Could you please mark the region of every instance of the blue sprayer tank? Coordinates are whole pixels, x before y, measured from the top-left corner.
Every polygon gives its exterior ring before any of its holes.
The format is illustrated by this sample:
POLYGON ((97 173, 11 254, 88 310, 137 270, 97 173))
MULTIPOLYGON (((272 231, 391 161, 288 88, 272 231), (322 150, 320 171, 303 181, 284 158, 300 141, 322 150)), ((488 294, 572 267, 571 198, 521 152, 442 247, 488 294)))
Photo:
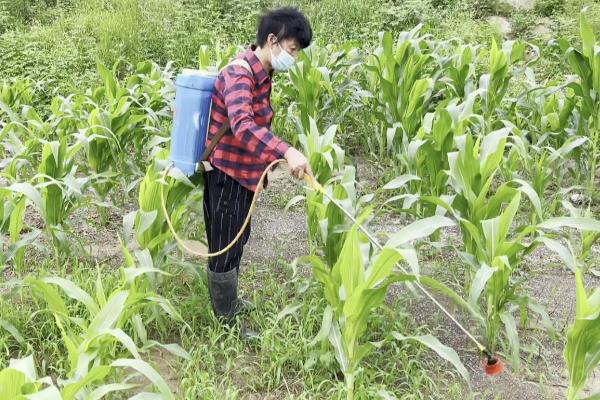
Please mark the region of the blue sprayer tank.
POLYGON ((171 136, 171 146, 169 160, 188 177, 195 173, 202 154, 205 148, 205 144, 210 118, 212 92, 216 81, 217 73, 213 71, 184 70, 177 76, 175 84, 176 88, 174 121, 171 136))

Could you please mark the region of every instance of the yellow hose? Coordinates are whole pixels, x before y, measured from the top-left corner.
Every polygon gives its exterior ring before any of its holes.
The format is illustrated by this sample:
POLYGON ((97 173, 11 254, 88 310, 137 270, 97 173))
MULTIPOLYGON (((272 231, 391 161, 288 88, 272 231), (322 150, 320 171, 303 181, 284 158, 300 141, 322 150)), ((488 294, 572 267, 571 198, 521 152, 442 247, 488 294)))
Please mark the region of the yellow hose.
MULTIPOLYGON (((165 206, 163 186, 160 190, 161 204, 164 215, 170 230, 178 244, 186 251, 191 254, 206 258, 217 256, 223 254, 232 248, 242 236, 248 224, 255 209, 258 196, 263 189, 263 184, 269 171, 276 165, 287 161, 284 159, 278 159, 269 164, 263 172, 258 183, 256 191, 253 196, 250 208, 243 224, 235 238, 223 249, 213 253, 205 252, 198 250, 199 246, 206 247, 197 241, 183 240, 177 235, 171 221, 165 206), (190 245, 197 246, 195 250, 190 245)), ((438 308, 446 314, 457 327, 461 329, 474 344, 478 347, 479 351, 487 356, 489 361, 493 354, 483 345, 440 303, 417 281, 415 284, 438 308)), ((323 188, 313 176, 308 174, 304 174, 304 179, 312 189, 323 194, 338 207, 355 223, 357 223, 356 219, 349 214, 338 202, 325 192, 323 188)), ((363 226, 359 224, 359 228, 364 232, 375 246, 381 250, 383 247, 378 242, 363 226)), ((162 177, 164 182, 164 180, 173 166, 171 163, 165 170, 162 177)), ((398 267, 407 274, 409 273, 400 263, 396 263, 398 267)))
MULTIPOLYGON (((200 242, 191 240, 186 240, 179 237, 172 224, 169 214, 166 209, 166 205, 164 197, 164 186, 160 188, 161 207, 170 230, 178 245, 188 253, 205 258, 215 257, 223 254, 229 250, 239 241, 248 225, 255 210, 258 197, 264 186, 264 182, 269 171, 275 166, 286 161, 285 159, 279 159, 270 163, 263 172, 257 185, 257 189, 253 196, 249 211, 242 226, 236 236, 227 246, 220 250, 213 253, 207 252, 199 249, 206 247, 200 242)), ((304 174, 304 178, 311 187, 316 191, 323 191, 322 186, 316 181, 314 177, 308 174, 304 174)), ((169 172, 174 167, 171 163, 165 170, 162 177, 164 181, 169 172)))

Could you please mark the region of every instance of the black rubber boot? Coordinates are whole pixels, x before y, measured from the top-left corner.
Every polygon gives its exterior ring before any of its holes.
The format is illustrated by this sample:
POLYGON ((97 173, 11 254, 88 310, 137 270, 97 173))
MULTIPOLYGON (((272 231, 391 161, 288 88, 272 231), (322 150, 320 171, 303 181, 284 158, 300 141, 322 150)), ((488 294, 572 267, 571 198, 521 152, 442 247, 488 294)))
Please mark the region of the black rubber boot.
POLYGON ((217 273, 207 269, 208 284, 208 288, 214 313, 220 319, 229 324, 233 322, 235 314, 235 310, 237 301, 237 290, 238 276, 236 270, 232 270, 227 272, 217 273))
MULTIPOLYGON (((234 325, 238 314, 248 311, 250 307, 251 303, 243 301, 237 297, 238 274, 236 269, 227 272, 217 273, 207 269, 208 287, 213 310, 216 316, 224 323, 230 326, 234 325)), ((240 330, 240 338, 245 339, 252 339, 258 337, 258 334, 248 328, 242 323, 240 330)))

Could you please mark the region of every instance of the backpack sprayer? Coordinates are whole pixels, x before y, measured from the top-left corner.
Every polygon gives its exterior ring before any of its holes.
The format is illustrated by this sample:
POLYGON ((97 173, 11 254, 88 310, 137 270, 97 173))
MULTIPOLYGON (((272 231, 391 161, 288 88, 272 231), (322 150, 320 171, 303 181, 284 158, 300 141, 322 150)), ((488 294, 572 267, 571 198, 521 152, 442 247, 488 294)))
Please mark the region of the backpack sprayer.
MULTIPOLYGON (((229 123, 225 122, 207 146, 206 141, 210 119, 213 89, 217 78, 217 73, 210 71, 183 70, 176 80, 175 113, 171 139, 170 162, 162 175, 163 181, 173 168, 177 168, 187 177, 206 169, 208 157, 218 142, 229 129, 229 123)), ((263 187, 264 181, 268 173, 275 165, 285 162, 284 158, 274 161, 267 166, 261 176, 247 216, 236 237, 225 248, 213 253, 208 252, 205 245, 200 242, 180 238, 174 229, 165 205, 164 194, 162 187, 160 191, 162 209, 167 223, 172 234, 179 245, 190 254, 206 258, 217 256, 227 252, 242 236, 256 207, 256 202, 263 187)), ((501 360, 497 357, 482 344, 441 304, 418 281, 414 284, 476 345, 481 353, 486 356, 484 368, 486 374, 493 376, 502 373, 504 369, 501 360)), ((313 176, 305 174, 305 179, 312 190, 322 193, 326 197, 344 213, 367 236, 374 246, 381 250, 383 246, 340 204, 317 182, 313 176)), ((397 267, 403 272, 408 274, 407 270, 397 262, 397 267)))

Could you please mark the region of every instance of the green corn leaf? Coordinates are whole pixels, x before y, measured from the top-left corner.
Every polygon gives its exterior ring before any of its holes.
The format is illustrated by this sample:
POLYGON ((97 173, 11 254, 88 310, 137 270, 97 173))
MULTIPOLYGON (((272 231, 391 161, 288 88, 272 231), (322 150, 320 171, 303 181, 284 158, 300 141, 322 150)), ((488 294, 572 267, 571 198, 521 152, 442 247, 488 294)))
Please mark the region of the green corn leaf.
POLYGON ((7 321, 3 319, 0 319, 0 327, 2 328, 11 334, 20 344, 24 344, 25 340, 21 334, 18 330, 14 325, 7 321))
POLYGON ((141 386, 137 384, 116 383, 112 383, 114 384, 109 384, 103 385, 93 390, 85 399, 88 400, 99 400, 108 394, 112 392, 123 391, 127 391, 135 388, 141 386))
POLYGON ((28 277, 24 281, 28 284, 33 288, 38 291, 42 298, 48 305, 51 311, 60 315, 60 316, 67 317, 68 315, 67 307, 56 289, 41 280, 38 280, 34 278, 28 277))
POLYGON ((420 283, 441 293, 449 297, 453 302, 467 311, 476 319, 481 326, 485 325, 484 319, 480 312, 478 311, 453 290, 444 284, 430 277, 426 276, 421 276, 420 283))
POLYGON ((128 399, 131 400, 164 400, 165 398, 163 395, 155 393, 143 392, 138 394, 128 399))
POLYGON ((586 9, 583 9, 580 15, 580 33, 582 41, 582 54, 592 61, 594 51, 593 50, 596 42, 596 38, 592 27, 586 17, 586 9))
POLYGON ((329 340, 334 349, 334 353, 337 361, 340 366, 341 370, 344 374, 348 371, 349 363, 347 356, 345 345, 344 345, 338 322, 334 320, 331 326, 329 333, 329 340))
POLYGON ((324 311, 320 330, 315 337, 310 343, 311 346, 313 346, 320 342, 321 342, 328 338, 332 326, 333 320, 333 310, 331 305, 327 305, 324 311))
POLYGON ((176 356, 184 359, 189 361, 193 357, 177 343, 165 344, 152 340, 150 340, 145 348, 149 348, 155 346, 159 347, 167 351, 176 356))
POLYGON ((513 369, 517 371, 519 370, 520 360, 519 340, 518 333, 515 320, 512 314, 507 311, 503 311, 505 312, 500 313, 500 318, 503 323, 505 327, 506 334, 510 345, 512 356, 512 365, 513 369))
POLYGON ((379 254, 372 267, 368 271, 368 277, 364 287, 368 288, 372 288, 379 283, 387 278, 396 264, 402 257, 398 251, 388 248, 384 248, 379 254))
POLYGON ((587 231, 600 232, 600 221, 592 218, 578 217, 554 217, 546 220, 539 224, 537 228, 551 230, 555 230, 567 227, 583 231, 587 231))
POLYGON ((124 290, 113 293, 106 303, 101 309, 98 314, 94 317, 89 326, 86 335, 89 339, 101 332, 112 328, 117 321, 121 318, 129 292, 124 290))
POLYGON ((61 395, 58 389, 53 386, 51 386, 33 394, 24 395, 24 398, 28 400, 63 400, 61 395))
POLYGON ((84 304, 87 308, 91 315, 94 316, 99 312, 99 307, 88 293, 81 289, 81 288, 71 281, 63 278, 57 277, 49 277, 41 279, 45 282, 50 284, 54 284, 58 286, 64 291, 67 296, 80 302, 84 304))
POLYGON ((574 272, 576 271, 577 259, 570 249, 563 245, 558 241, 544 236, 537 238, 536 240, 542 243, 550 250, 557 254, 560 258, 571 271, 574 272))
POLYGON ((390 190, 397 189, 402 187, 407 183, 411 181, 417 180, 421 180, 420 179, 419 177, 415 175, 411 175, 407 174, 408 175, 402 175, 395 178, 391 181, 384 185, 382 189, 385 190, 390 190))
POLYGON ((395 339, 401 341, 416 341, 428 347, 437 353, 438 355, 451 363, 467 383, 470 380, 468 371, 466 369, 455 350, 442 344, 438 339, 431 335, 411 336, 407 337, 395 331, 390 334, 395 339))
POLYGON ((11 368, 6 368, 0 371, 0 398, 5 399, 17 399, 22 393, 22 387, 26 382, 26 377, 24 373, 15 369, 11 368))
POLYGON ((79 392, 85 387, 92 382, 104 379, 109 373, 112 367, 104 366, 94 366, 84 377, 80 379, 76 382, 69 384, 62 389, 61 394, 63 400, 74 400, 79 392))
POLYGON ((480 296, 487 284, 487 283, 492 276, 496 270, 496 268, 491 268, 486 264, 482 264, 476 273, 471 284, 469 295, 469 304, 474 308, 478 308, 477 303, 480 296))
POLYGON ((112 336, 117 340, 137 359, 141 358, 138 352, 137 347, 131 337, 122 330, 120 329, 105 329, 100 331, 95 335, 89 337, 82 346, 87 352, 87 347, 91 344, 97 339, 106 335, 112 336))
POLYGON ((111 367, 122 367, 134 369, 144 375, 152 384, 156 386, 164 397, 169 400, 174 400, 175 398, 167 384, 157 371, 144 361, 137 359, 119 359, 112 362, 111 367))
POLYGON ((391 236, 386 245, 386 247, 393 248, 399 247, 413 240, 421 239, 421 238, 429 236, 439 229, 444 227, 448 227, 456 225, 455 221, 443 216, 437 215, 419 220, 418 220, 403 228, 399 231, 391 236))
POLYGON ((332 270, 332 274, 340 274, 346 298, 352 297, 354 291, 359 285, 363 283, 365 279, 363 266, 362 255, 360 251, 360 246, 358 238, 358 229, 355 225, 348 234, 345 241, 339 258, 332 270))
POLYGON ((575 272, 576 284, 576 317, 574 322, 569 329, 567 333, 567 341, 564 352, 564 357, 566 362, 570 380, 567 395, 568 400, 574 400, 579 398, 579 394, 585 386, 586 381, 595 369, 600 361, 600 290, 595 289, 589 297, 585 290, 582 273, 578 268, 575 272))
POLYGON ((43 201, 41 193, 34 187, 28 183, 15 183, 8 187, 8 189, 18 193, 24 194, 35 206, 42 215, 43 217, 46 213, 45 202, 43 201))

